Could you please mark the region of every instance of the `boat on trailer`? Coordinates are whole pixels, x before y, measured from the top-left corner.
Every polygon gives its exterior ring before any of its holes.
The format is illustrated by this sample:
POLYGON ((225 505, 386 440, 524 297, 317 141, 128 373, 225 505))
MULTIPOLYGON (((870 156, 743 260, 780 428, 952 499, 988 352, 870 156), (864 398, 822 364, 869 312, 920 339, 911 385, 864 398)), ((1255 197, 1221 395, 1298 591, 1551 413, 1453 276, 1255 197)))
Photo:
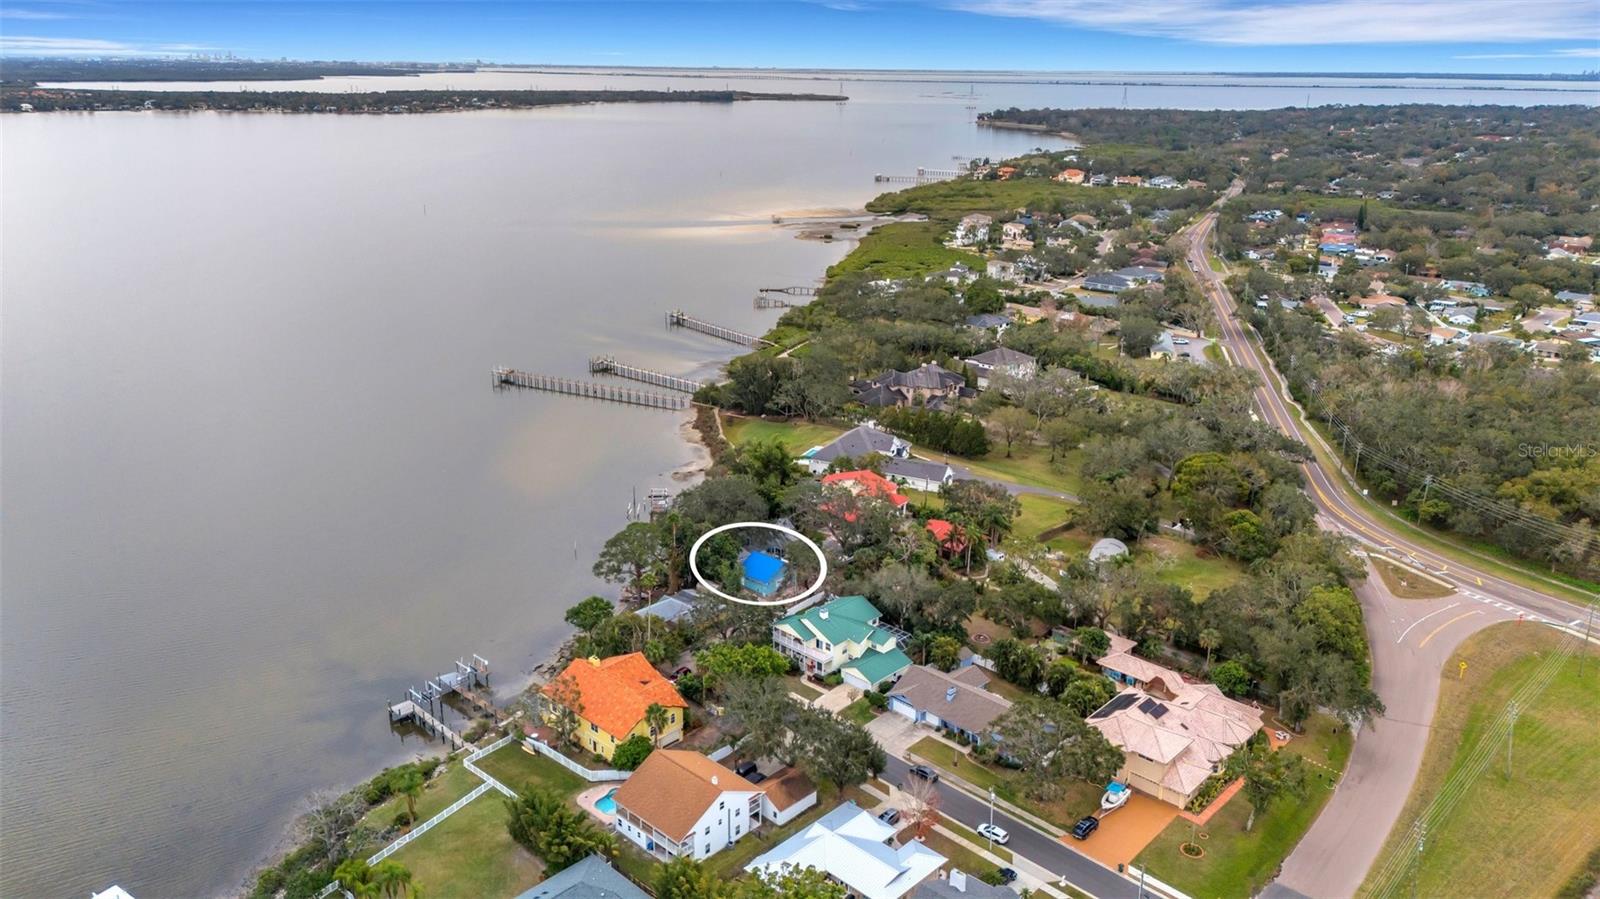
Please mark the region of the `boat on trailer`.
POLYGON ((1101 799, 1101 808, 1103 812, 1108 812, 1119 808, 1127 802, 1133 791, 1126 785, 1112 780, 1101 799))

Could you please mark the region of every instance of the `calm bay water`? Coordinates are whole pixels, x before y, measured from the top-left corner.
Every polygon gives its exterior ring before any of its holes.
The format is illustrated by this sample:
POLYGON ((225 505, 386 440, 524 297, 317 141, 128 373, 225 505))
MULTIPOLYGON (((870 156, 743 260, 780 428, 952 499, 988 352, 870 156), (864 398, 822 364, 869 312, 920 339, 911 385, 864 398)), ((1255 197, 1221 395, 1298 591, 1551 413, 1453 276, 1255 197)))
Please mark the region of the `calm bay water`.
MULTIPOLYGON (((873 173, 950 167, 951 156, 1003 156, 1040 144, 1043 137, 975 128, 969 106, 1118 105, 1125 86, 1020 84, 975 75, 968 81, 846 80, 850 103, 619 106, 393 117, 120 114, 8 116, 1 120, 3 195, 0 521, 0 896, 80 896, 116 880, 142 898, 227 893, 271 849, 310 791, 349 784, 431 746, 390 732, 381 705, 466 652, 489 657, 501 687, 512 687, 567 634, 560 611, 600 586, 587 570, 602 540, 622 525, 631 489, 663 484, 694 457, 673 414, 489 387, 494 364, 580 377, 593 353, 692 376, 709 376, 736 348, 662 326, 662 312, 675 306, 736 328, 762 331, 777 314, 750 308, 756 286, 810 283, 846 251, 769 224, 773 213, 858 207, 875 193, 873 173)), ((1574 92, 1462 90, 1457 82, 1390 89, 1293 83, 1225 87, 1214 82, 1127 87, 1130 106, 1267 107, 1312 102, 1594 102, 1574 92)), ((451 86, 830 90, 838 84, 759 79, 496 72, 317 83, 329 90, 451 86)))

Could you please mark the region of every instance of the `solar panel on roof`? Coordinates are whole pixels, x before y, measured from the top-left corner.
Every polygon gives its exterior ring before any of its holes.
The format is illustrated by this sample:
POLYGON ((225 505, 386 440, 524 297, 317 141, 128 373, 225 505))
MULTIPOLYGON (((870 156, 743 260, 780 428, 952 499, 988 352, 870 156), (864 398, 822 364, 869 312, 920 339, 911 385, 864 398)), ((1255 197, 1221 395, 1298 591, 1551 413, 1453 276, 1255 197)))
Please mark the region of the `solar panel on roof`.
POLYGON ((1138 708, 1139 711, 1146 714, 1151 714, 1158 705, 1153 699, 1147 697, 1140 702, 1138 708))
POLYGON ((1160 703, 1156 703, 1154 709, 1149 714, 1154 718, 1158 720, 1168 712, 1168 708, 1160 703))
POLYGON ((1102 718, 1128 707, 1133 704, 1137 697, 1135 693, 1122 693, 1116 696, 1100 709, 1092 714, 1090 718, 1102 718))

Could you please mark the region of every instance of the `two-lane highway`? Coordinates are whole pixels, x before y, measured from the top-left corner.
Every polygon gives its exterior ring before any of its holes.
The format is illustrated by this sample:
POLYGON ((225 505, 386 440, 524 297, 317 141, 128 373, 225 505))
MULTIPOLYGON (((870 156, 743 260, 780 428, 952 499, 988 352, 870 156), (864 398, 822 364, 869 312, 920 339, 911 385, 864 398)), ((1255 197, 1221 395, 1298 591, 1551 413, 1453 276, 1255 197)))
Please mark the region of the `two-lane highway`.
MULTIPOLYGON (((1006 847, 1016 855, 1026 858, 1083 891, 1101 899, 1138 899, 1139 886, 1097 862, 1077 852, 1061 841, 996 808, 992 821, 1009 832, 1010 840, 1006 847)), ((990 820, 989 805, 942 781, 934 785, 940 796, 940 809, 943 814, 970 829, 990 820)), ((903 787, 911 776, 906 762, 890 754, 885 779, 903 787)))
MULTIPOLYGON (((1583 615, 1586 609, 1560 598, 1512 582, 1441 556, 1397 532, 1359 503, 1351 500, 1336 480, 1340 476, 1314 460, 1302 466, 1312 500, 1324 517, 1360 541, 1375 548, 1393 547, 1472 598, 1507 603, 1526 613, 1532 619, 1566 627, 1583 615)), ((1261 381, 1255 392, 1256 403, 1266 421, 1285 433, 1310 445, 1320 437, 1309 430, 1285 396, 1276 371, 1235 315, 1235 303, 1220 274, 1211 269, 1205 250, 1214 230, 1218 213, 1213 209, 1189 228, 1188 262, 1201 287, 1214 306, 1219 330, 1219 343, 1232 363, 1254 371, 1261 381)), ((1232 188, 1223 201, 1236 193, 1232 188)))

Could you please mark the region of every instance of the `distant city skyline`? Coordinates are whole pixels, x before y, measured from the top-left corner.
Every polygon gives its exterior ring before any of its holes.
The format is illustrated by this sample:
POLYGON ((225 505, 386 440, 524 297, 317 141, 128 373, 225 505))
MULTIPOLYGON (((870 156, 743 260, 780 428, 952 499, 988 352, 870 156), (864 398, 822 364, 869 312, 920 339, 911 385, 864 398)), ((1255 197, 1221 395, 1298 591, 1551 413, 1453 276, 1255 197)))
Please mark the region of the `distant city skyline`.
POLYGON ((648 2, 406 2, 402 0, 264 0, 210 3, 103 0, 17 0, 0 9, 0 53, 9 56, 177 56, 230 53, 246 58, 667 67, 1186 72, 1393 72, 1571 74, 1600 69, 1600 0, 1142 0, 785 0, 781 2, 648 2))

